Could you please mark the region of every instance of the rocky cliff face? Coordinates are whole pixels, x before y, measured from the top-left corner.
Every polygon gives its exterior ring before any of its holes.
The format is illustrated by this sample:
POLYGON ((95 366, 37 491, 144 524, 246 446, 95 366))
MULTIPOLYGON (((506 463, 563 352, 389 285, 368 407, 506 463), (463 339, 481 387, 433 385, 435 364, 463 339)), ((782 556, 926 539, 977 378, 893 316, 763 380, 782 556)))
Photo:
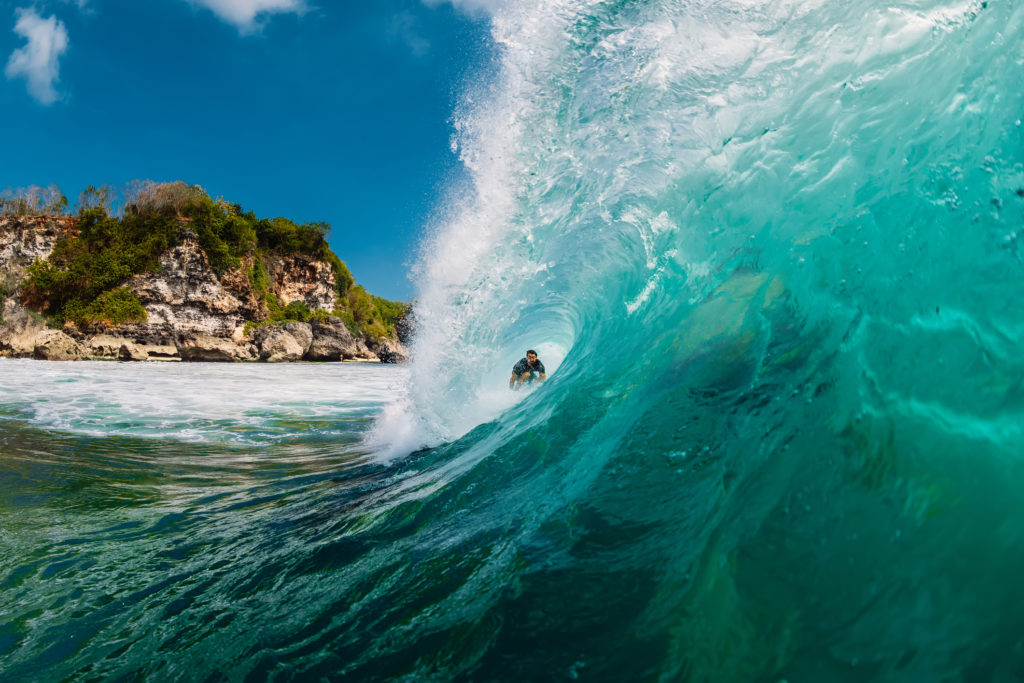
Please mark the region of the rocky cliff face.
POLYGON ((186 234, 183 244, 167 252, 160 258, 160 272, 137 274, 125 284, 138 298, 146 312, 146 322, 119 327, 121 333, 142 343, 155 344, 173 344, 178 340, 206 336, 242 343, 247 319, 258 319, 266 317, 244 272, 231 271, 218 278, 194 234, 186 234))
POLYGON ((4 285, 8 292, 13 291, 24 276, 26 268, 38 259, 46 259, 51 253, 58 239, 74 231, 75 219, 68 217, 1 217, 0 222, 0 285, 4 285))
MULTIPOLYGON (((16 217, 0 219, 0 284, 8 296, 0 304, 4 322, 0 326, 0 355, 58 359, 89 358, 116 358, 124 360, 182 360, 207 361, 262 360, 273 362, 301 360, 391 360, 408 354, 397 340, 354 339, 340 319, 328 317, 327 322, 297 323, 262 327, 246 334, 246 322, 267 320, 268 312, 248 277, 252 259, 218 277, 194 234, 187 233, 182 243, 161 255, 159 272, 136 275, 123 284, 139 298, 148 316, 144 322, 80 329, 70 322, 60 331, 47 329, 39 316, 25 309, 18 300, 18 286, 32 261, 48 258, 59 238, 74 231, 75 218, 16 217)), ((332 310, 335 296, 334 273, 329 263, 299 255, 267 257, 265 264, 280 304, 302 301, 311 310, 332 310)))
POLYGON ((285 257, 270 256, 265 261, 275 286, 275 291, 282 306, 297 301, 305 303, 310 310, 332 310, 335 297, 335 280, 333 270, 329 263, 299 255, 293 255, 285 257))

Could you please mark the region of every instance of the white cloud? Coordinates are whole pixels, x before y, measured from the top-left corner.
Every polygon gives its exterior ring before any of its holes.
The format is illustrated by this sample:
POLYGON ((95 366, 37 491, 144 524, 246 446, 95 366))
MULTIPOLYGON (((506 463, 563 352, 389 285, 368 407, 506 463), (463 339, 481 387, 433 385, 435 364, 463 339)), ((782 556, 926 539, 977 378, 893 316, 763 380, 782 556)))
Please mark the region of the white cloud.
POLYGON ((237 27, 240 32, 244 34, 255 32, 259 28, 261 19, 268 15, 280 13, 303 13, 306 9, 305 0, 188 0, 191 4, 205 7, 213 12, 224 21, 237 27))
POLYGON ((401 12, 392 17, 388 30, 390 37, 394 40, 404 43, 414 56, 421 57, 428 53, 432 47, 429 40, 421 34, 415 16, 409 12, 401 12))
POLYGON ((6 65, 5 74, 9 80, 20 77, 26 80, 28 92, 39 102, 44 105, 53 104, 59 97, 54 85, 59 79, 59 59, 68 48, 68 35, 65 26, 54 15, 44 19, 33 8, 22 8, 15 10, 18 17, 14 31, 28 41, 25 46, 17 49, 12 53, 6 65))

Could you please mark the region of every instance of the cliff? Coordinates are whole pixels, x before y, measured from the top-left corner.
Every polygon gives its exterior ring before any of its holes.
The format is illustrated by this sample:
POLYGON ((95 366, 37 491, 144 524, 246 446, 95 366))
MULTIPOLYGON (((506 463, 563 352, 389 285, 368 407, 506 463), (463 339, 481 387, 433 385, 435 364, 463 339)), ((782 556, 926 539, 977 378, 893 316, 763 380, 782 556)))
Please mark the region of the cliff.
MULTIPOLYGON (((90 251, 79 243, 89 238, 96 242, 95 228, 75 217, 45 216, 0 217, 0 356, 57 359, 184 360, 191 361, 324 361, 355 360, 395 362, 408 355, 395 330, 354 296, 368 297, 360 288, 350 290, 348 300, 339 295, 337 257, 328 251, 325 259, 314 254, 270 252, 251 246, 218 274, 196 231, 198 223, 178 216, 169 230, 172 244, 141 272, 133 273, 103 290, 89 303, 55 295, 54 276, 65 276, 84 268, 70 256, 90 251), (362 306, 361 327, 349 301, 362 306)), ((81 275, 79 289, 86 288, 97 278, 81 275)), ((93 249, 96 259, 107 258, 102 250, 93 249)), ((107 271, 121 266, 108 264, 107 271)))

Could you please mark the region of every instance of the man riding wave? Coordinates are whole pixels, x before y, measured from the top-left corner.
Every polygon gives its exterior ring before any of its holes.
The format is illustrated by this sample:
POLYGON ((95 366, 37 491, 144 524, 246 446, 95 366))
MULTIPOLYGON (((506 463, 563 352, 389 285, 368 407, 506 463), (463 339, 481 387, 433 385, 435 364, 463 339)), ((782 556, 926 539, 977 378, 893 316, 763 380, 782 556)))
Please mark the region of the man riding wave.
POLYGON ((538 357, 536 351, 531 349, 527 351, 526 356, 518 361, 512 369, 512 375, 509 382, 509 389, 516 389, 524 383, 530 384, 536 379, 542 382, 546 380, 545 367, 538 357))

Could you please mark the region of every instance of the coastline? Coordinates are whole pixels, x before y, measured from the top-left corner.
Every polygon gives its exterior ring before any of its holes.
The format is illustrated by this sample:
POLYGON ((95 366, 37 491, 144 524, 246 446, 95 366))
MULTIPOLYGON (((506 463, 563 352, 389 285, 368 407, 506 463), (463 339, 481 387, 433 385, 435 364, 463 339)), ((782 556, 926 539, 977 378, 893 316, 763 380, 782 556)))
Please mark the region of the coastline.
POLYGON ((408 332, 406 321, 384 323, 379 305, 400 309, 407 305, 375 298, 356 285, 343 265, 329 249, 321 254, 249 251, 230 267, 216 268, 189 220, 178 218, 178 243, 163 252, 150 268, 127 277, 93 303, 90 315, 70 314, 40 289, 40 282, 52 282, 69 275, 66 252, 81 241, 82 219, 66 216, 0 216, 0 356, 70 361, 83 359, 172 362, 403 362, 409 356, 402 336, 408 332))

